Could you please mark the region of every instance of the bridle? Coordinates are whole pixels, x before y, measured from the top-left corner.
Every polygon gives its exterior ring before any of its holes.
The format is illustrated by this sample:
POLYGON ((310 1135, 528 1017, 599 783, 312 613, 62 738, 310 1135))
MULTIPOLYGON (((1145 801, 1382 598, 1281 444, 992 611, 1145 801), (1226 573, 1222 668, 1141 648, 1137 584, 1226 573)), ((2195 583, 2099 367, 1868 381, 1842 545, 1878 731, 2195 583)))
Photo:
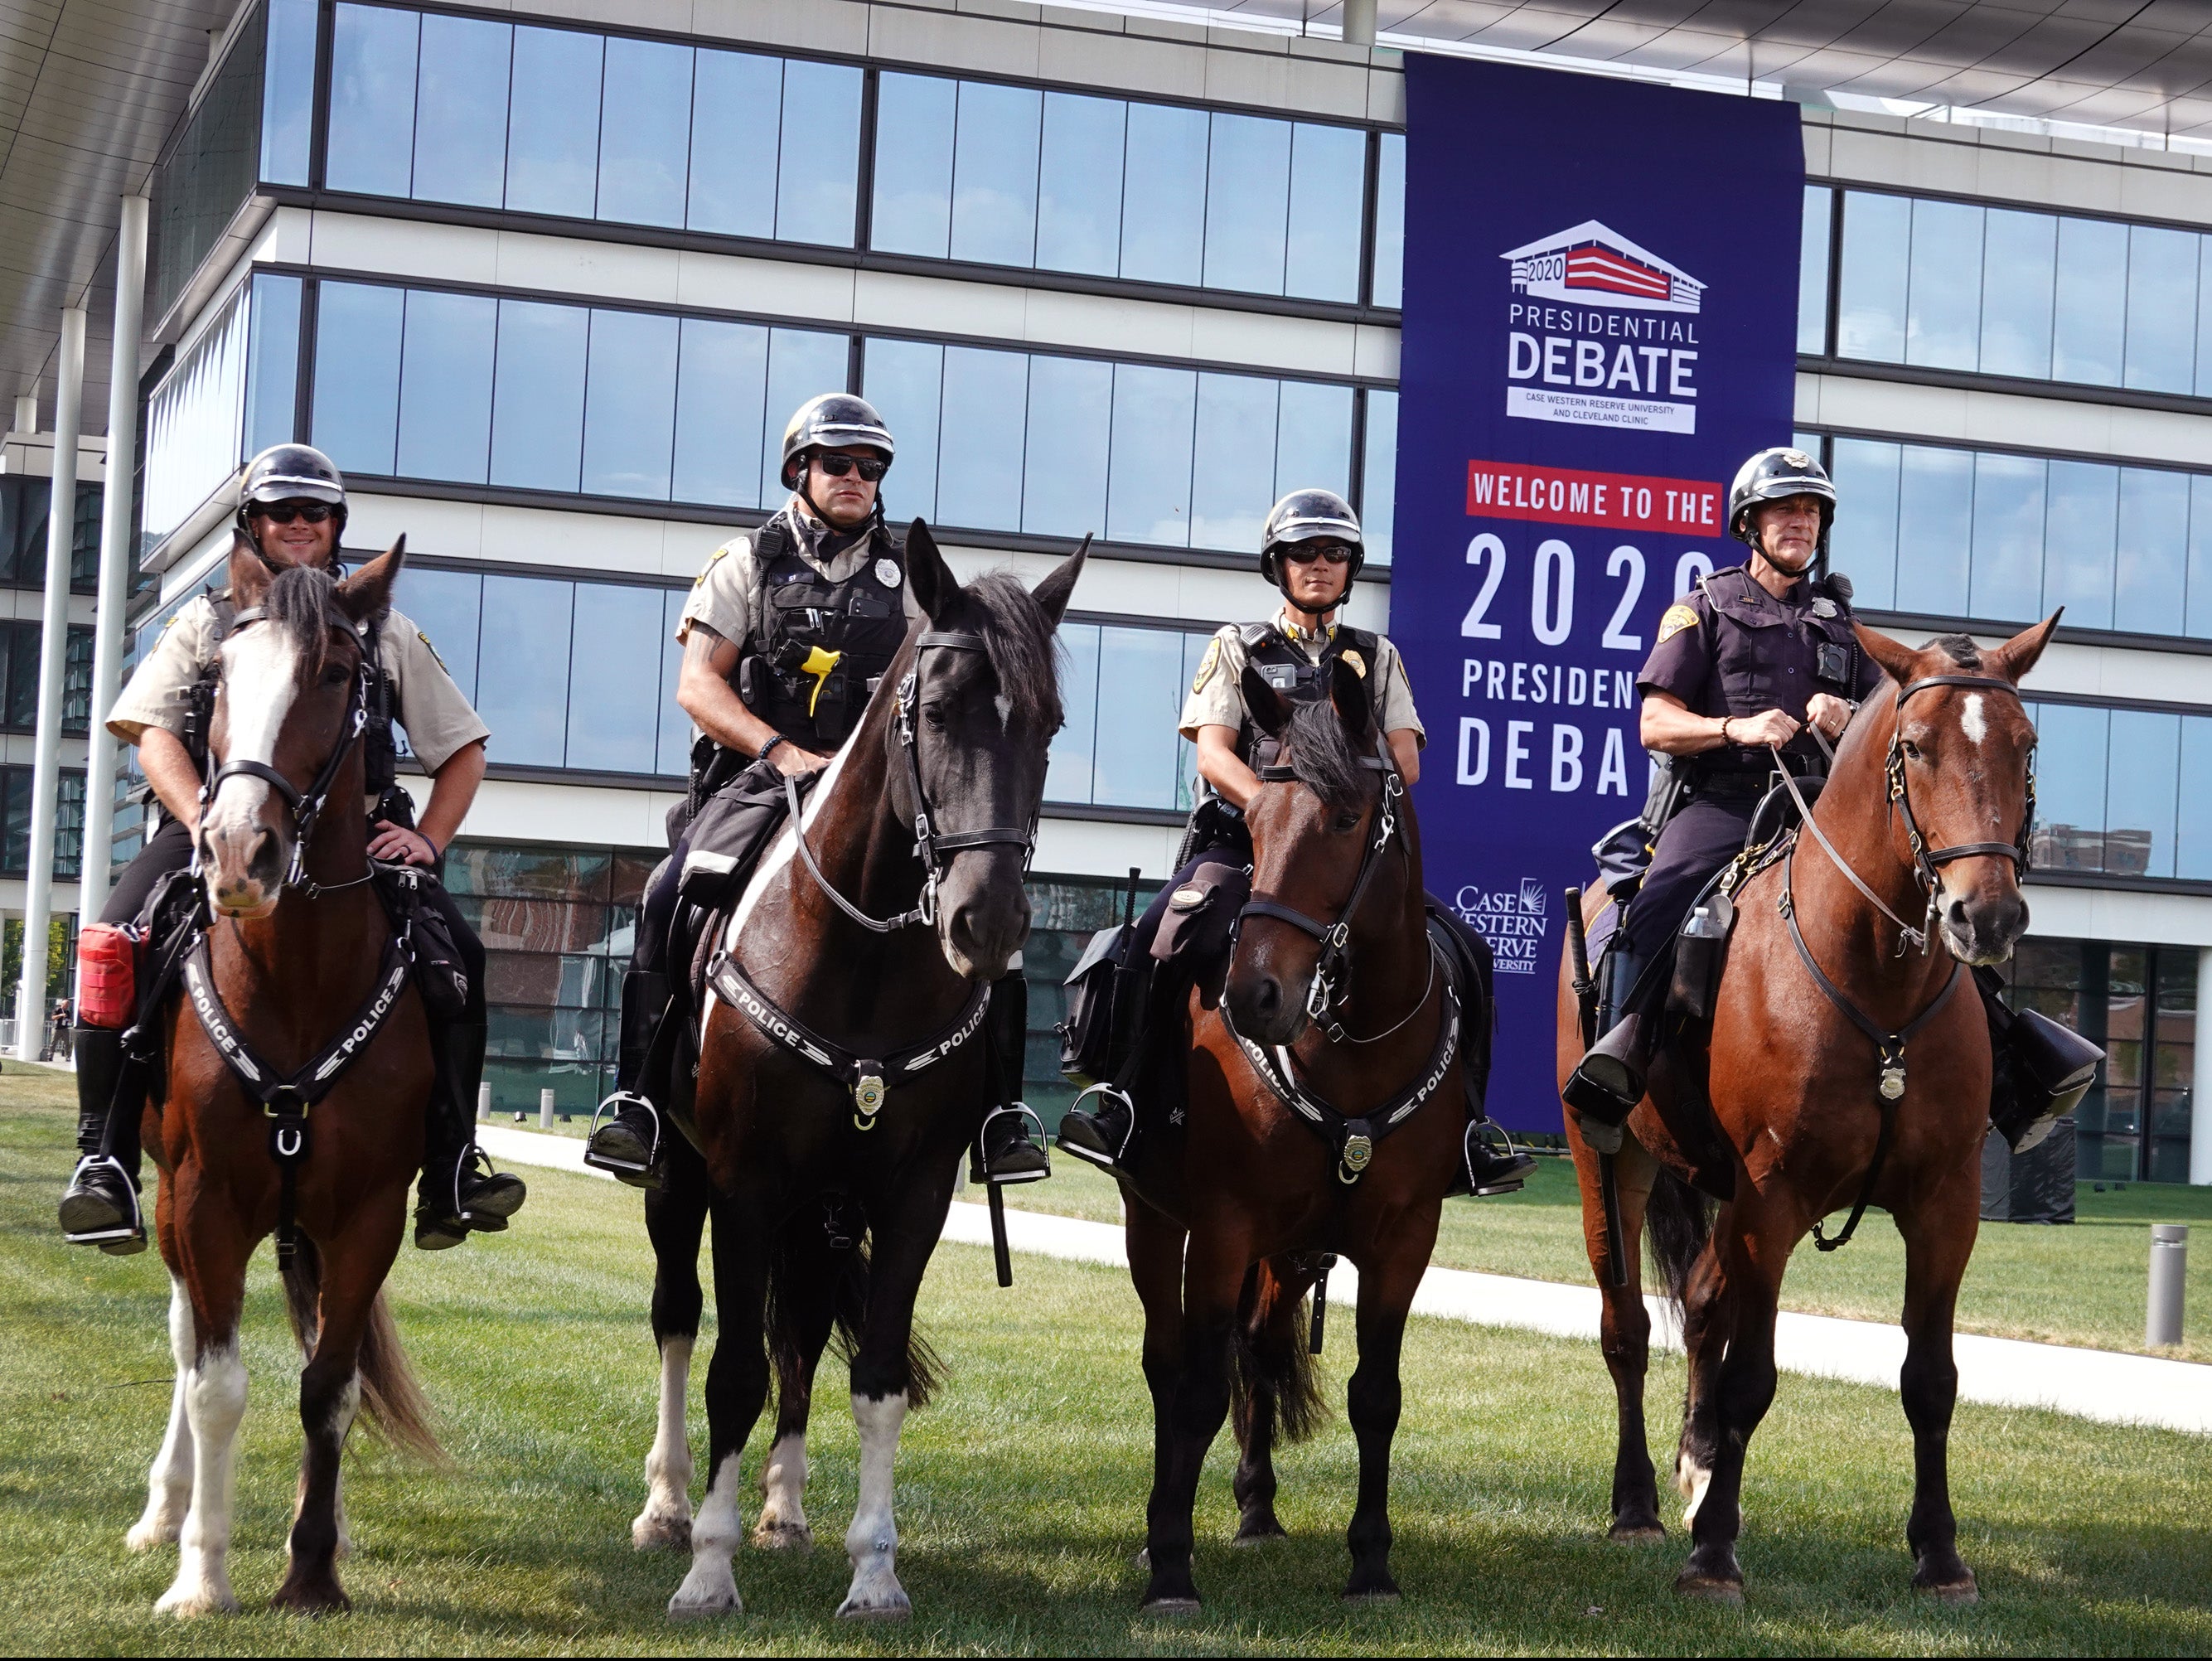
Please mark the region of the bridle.
POLYGON ((783 780, 799 855, 815 882, 848 918, 872 932, 887 934, 913 924, 934 926, 938 888, 957 854, 983 847, 1009 845, 1023 848, 1024 874, 1034 856, 1037 822, 1035 814, 1027 828, 991 827, 974 830, 947 832, 940 829, 925 789, 920 767, 915 717, 924 653, 933 648, 988 654, 988 644, 979 634, 958 631, 923 631, 918 637, 913 661, 898 687, 895 703, 895 728, 915 806, 914 830, 915 850, 927 872, 919 905, 888 919, 876 919, 861 911, 836 890, 818 866, 805 833, 797 776, 787 775, 783 780))
MULTIPOLYGON (((231 777, 255 777, 270 787, 285 801, 293 819, 295 843, 283 886, 307 891, 312 896, 332 888, 353 886, 368 876, 343 884, 316 885, 304 880, 304 856, 342 767, 361 739, 368 720, 366 651, 354 675, 339 739, 304 793, 271 764, 248 759, 228 761, 212 772, 198 794, 203 824, 219 788, 231 777)), ((240 611, 231 624, 231 635, 268 619, 265 608, 258 606, 240 611)), ((191 869, 197 874, 200 869, 199 843, 195 837, 191 869)))

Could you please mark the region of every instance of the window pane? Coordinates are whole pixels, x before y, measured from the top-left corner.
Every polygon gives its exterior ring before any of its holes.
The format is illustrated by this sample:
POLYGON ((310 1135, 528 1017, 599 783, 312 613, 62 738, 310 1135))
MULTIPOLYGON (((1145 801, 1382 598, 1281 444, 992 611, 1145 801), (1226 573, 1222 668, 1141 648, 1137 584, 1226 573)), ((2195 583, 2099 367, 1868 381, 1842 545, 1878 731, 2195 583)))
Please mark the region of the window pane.
POLYGON ((2109 770, 2104 870, 2118 876, 2172 877, 2174 873, 2174 837, 2178 786, 2179 718, 2177 715, 2118 709, 2111 712, 2111 743, 2113 753, 2125 758, 2125 765, 2109 770))
POLYGON ((957 82, 945 79, 885 72, 878 78, 877 147, 871 226, 871 243, 878 250, 945 258, 949 247, 957 82))
POLYGON ((595 197, 603 38, 570 31, 516 27, 509 128, 506 206, 511 210, 583 218, 592 217, 595 197))
POLYGON ((1281 386, 1276 447, 1276 497, 1297 489, 1324 488, 1345 496, 1349 490, 1352 389, 1345 386, 1286 380, 1281 386))
POLYGON ((958 89, 950 255, 957 259, 1027 266, 1034 262, 1041 94, 1037 90, 963 82, 958 89))
POLYGON ((1206 111, 1133 102, 1128 107, 1123 202, 1121 276, 1135 280, 1194 285, 1200 281, 1205 215, 1208 118, 1206 111))
POLYGON ((252 278, 244 424, 245 450, 249 455, 294 437, 299 368, 300 317, 303 284, 301 277, 263 272, 252 278))
POLYGON ((503 200, 508 74, 512 48, 511 25, 428 13, 422 18, 413 193, 418 198, 496 208, 503 200))
POLYGON ((1121 100, 1052 92, 1044 94, 1039 187, 1036 262, 1040 268, 1112 277, 1119 269, 1124 132, 1127 106, 1121 100))
POLYGON ((1893 443, 1838 437, 1833 441, 1832 471, 1840 502, 1849 505, 1837 513, 1832 567, 1849 575, 1855 585, 1856 604, 1876 611, 1895 608, 1900 447, 1893 443))
POLYGON ((680 326, 680 363, 673 458, 673 496, 682 502, 754 508, 761 504, 758 458, 762 453, 769 330, 761 326, 686 318, 680 326))
POLYGON ((854 232, 861 72, 857 67, 788 59, 784 65, 783 119, 778 189, 777 237, 784 240, 850 247, 854 232))
POLYGON ((763 505, 781 505, 786 496, 780 483, 782 435, 790 415, 809 399, 822 393, 846 390, 848 373, 849 341, 847 336, 779 328, 770 332, 759 500, 763 505))
POLYGON ((2052 374, 2054 379, 2097 385, 2118 385, 2120 380, 2128 227, 2116 223, 2069 217, 2059 220, 2052 374))
POLYGON ((2185 554, 2188 545, 2191 482, 2187 475, 2172 472, 2130 468, 2121 472, 2113 619, 2114 628, 2157 634, 2173 634, 2183 613, 2185 554))
POLYGON ((260 179, 268 183, 303 186, 307 185, 317 45, 317 6, 314 0, 270 0, 266 37, 260 179))
POLYGON ((2192 233, 2136 225, 2129 230, 2125 384, 2131 387, 2187 393, 2193 386, 2199 236, 2192 233))
POLYGON ((1380 307, 1396 308, 1401 305, 1404 221, 1405 138, 1403 133, 1386 132, 1381 135, 1375 216, 1376 228, 1371 302, 1380 307))
POLYGON ((403 476, 482 484, 486 477, 491 409, 494 337, 497 301, 487 297, 416 290, 407 293, 396 472, 403 476))
POLYGON ((1073 537, 1102 530, 1104 525, 1113 366, 1102 362, 1039 356, 1030 359, 1026 455, 1021 528, 1028 532, 1073 537))
POLYGON ((1367 563, 1386 566, 1391 563, 1395 512, 1395 470, 1400 395, 1396 392, 1372 388, 1366 392, 1365 447, 1360 514, 1367 563))
POLYGON ((312 440, 343 472, 387 475, 393 472, 404 291, 395 289, 325 281, 319 285, 312 440))
POLYGON ((395 598, 397 607, 423 632, 463 695, 475 702, 477 679, 477 668, 483 577, 477 573, 428 569, 410 563, 404 568, 395 598))
POLYGON ((1093 800, 1093 779, 1099 673, 1099 627, 1068 622, 1060 627, 1056 636, 1066 654, 1060 676, 1066 722, 1051 740, 1045 795, 1046 800, 1088 804, 1093 800))
POLYGON ((418 18, 414 13, 342 3, 336 9, 325 179, 331 189, 401 198, 409 195, 412 159, 418 18))
POLYGON ((1900 541, 1911 553, 1899 563, 1896 609, 1942 617, 1962 617, 1966 610, 1973 456, 1968 452, 1906 445, 1902 451, 1899 520, 1900 541))
POLYGON ((2045 463, 2040 459, 1983 453, 1974 458, 1971 616, 2027 623, 2035 620, 2041 595, 2045 514, 2045 463))
POLYGON ((1832 190, 1826 186, 1807 186, 1804 189, 1800 271, 1800 291, 1796 350, 1801 354, 1824 355, 1827 349, 1827 309, 1832 234, 1832 190))
POLYGON ((2044 607, 2046 611, 2064 605, 2071 625, 2107 629, 2112 624, 2118 469, 2103 465, 2055 460, 2050 464, 2050 508, 2044 607))
POLYGON ((1188 546, 1196 377, 1193 372, 1127 365, 1116 366, 1108 525, 1110 539, 1188 546))
POLYGON ((684 648, 674 639, 688 591, 678 589, 664 592, 659 660, 660 663, 657 760, 655 771, 663 776, 680 778, 689 772, 692 724, 674 695, 684 648))
POLYGON ((1191 493, 1193 545, 1221 549, 1256 549, 1265 517, 1276 496, 1274 454, 1279 383, 1273 379, 1202 373, 1198 380, 1191 493))
POLYGON ((1112 666, 1115 688, 1114 712, 1097 724, 1095 802, 1103 805, 1168 808, 1175 805, 1180 741, 1175 727, 1180 704, 1182 635, 1179 631, 1109 627, 1101 628, 1101 661, 1112 666))
POLYGON ((1296 125, 1292 146, 1287 259, 1284 292, 1295 296, 1350 303, 1357 301, 1366 138, 1359 129, 1302 123, 1296 125))
POLYGON ((2039 826, 2033 851, 2036 864, 2043 868, 2095 871, 2101 868, 2106 789, 2106 749, 2109 712, 2100 708, 2043 703, 2033 710, 2039 735, 2038 755, 2039 826))
POLYGON ((666 316, 597 308, 592 313, 582 479, 586 493, 666 500, 669 495, 678 354, 678 319, 666 316))
POLYGON ((2204 245, 2212 239, 2199 238, 2199 276, 2196 305, 2197 327, 2194 390, 2197 396, 2212 396, 2212 248, 2204 245))
POLYGON ((952 525, 981 529, 1016 529, 1019 525, 1029 359, 1018 353, 950 347, 944 350, 941 434, 944 439, 939 465, 938 500, 939 517, 952 525))
POLYGON ((508 300, 501 301, 490 477, 492 484, 573 492, 579 489, 588 313, 580 307, 508 300))
POLYGON ((1910 315, 1906 361, 1924 366, 1972 369, 1978 362, 1983 209, 1923 199, 1913 204, 1911 235, 1910 315))
POLYGON ((488 753, 493 761, 510 764, 559 767, 563 762, 574 584, 542 579, 486 575, 484 587, 478 709, 492 733, 488 753))
POLYGON ((944 347, 925 343, 871 338, 866 342, 864 362, 865 394, 879 412, 896 438, 898 452, 883 489, 896 492, 897 518, 937 519, 939 417, 944 347))
POLYGON ((690 182, 686 222, 693 229, 768 240, 775 235, 775 183, 781 128, 782 64, 774 57, 702 49, 696 54, 690 152, 690 182))
POLYGON ((2050 374, 2057 220, 2050 215, 1990 209, 1985 212, 1980 369, 1984 373, 2046 379, 2050 374))
POLYGON ((1282 121, 1216 112, 1212 117, 1207 177, 1217 183, 1207 193, 1203 278, 1208 286, 1274 295, 1282 293, 1288 217, 1291 125, 1282 121))
POLYGON ((2186 633, 2195 638, 2212 637, 2212 476, 2198 475, 2191 479, 2191 506, 2188 561, 2186 633))
POLYGON ((2195 715, 2182 717, 2178 790, 2176 878, 2199 880, 2212 879, 2212 718, 2195 715))
POLYGON ((672 44, 610 37, 606 44, 603 106, 599 146, 597 215, 603 220, 669 227, 684 225, 692 92, 692 50, 672 44))
POLYGON ((660 688, 650 667, 659 663, 665 591, 652 587, 623 585, 576 584, 575 605, 586 625, 576 630, 568 665, 568 703, 581 718, 568 722, 566 764, 572 768, 625 772, 643 771, 655 751, 660 688))
POLYGON ((1852 192, 1846 193, 1840 277, 1838 354, 1842 356, 1888 362, 1901 361, 1904 350, 1911 201, 1901 197, 1852 192))

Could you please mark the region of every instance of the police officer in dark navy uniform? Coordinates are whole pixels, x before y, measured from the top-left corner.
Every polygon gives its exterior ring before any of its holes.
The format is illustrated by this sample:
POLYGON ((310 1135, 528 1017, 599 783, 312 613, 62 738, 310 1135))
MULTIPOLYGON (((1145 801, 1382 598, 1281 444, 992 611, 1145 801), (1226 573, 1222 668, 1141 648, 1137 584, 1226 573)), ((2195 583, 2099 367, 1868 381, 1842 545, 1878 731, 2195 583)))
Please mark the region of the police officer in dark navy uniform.
MULTIPOLYGON (((637 1187, 655 1187, 664 1129, 654 1098, 665 1082, 645 1076, 655 1036, 673 991, 668 945, 679 901, 688 893, 733 897, 787 809, 783 778, 821 770, 854 729, 908 632, 903 551, 885 526, 878 486, 895 458, 895 441, 873 406, 857 396, 833 392, 811 399, 793 414, 783 436, 781 480, 792 496, 763 526, 717 549, 698 577, 677 630, 684 649, 676 697, 697 727, 690 792, 671 821, 672 854, 647 891, 638 921, 633 965, 624 980, 616 1086, 586 1145, 586 1161, 637 1187)), ((983 1174, 994 1183, 1033 1180, 1048 1174, 1044 1152, 1022 1131, 1019 1115, 998 1114, 987 1127, 983 1174)), ((1025 985, 1018 971, 994 983, 990 1015, 1000 1055, 1018 1066, 1025 1044, 1025 985)))

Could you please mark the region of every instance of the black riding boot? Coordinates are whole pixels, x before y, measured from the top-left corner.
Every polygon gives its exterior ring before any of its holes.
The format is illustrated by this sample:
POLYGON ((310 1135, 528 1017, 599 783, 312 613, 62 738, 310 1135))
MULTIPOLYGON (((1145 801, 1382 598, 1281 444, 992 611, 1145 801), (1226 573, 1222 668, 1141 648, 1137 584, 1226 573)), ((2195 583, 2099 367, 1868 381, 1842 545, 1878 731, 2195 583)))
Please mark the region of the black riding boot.
POLYGON ((470 1231, 501 1232, 526 1198, 526 1185, 516 1176, 495 1171, 473 1139, 476 1103, 483 1071, 488 1027, 483 1022, 433 1023, 433 1043, 438 1053, 438 1074, 426 1113, 425 1158, 418 1191, 415 1243, 419 1249, 435 1250, 459 1244, 470 1231))
POLYGON ((1994 1062, 1990 1118, 2014 1154, 2030 1152, 2045 1141, 2060 1121, 2073 1113, 2094 1081, 2097 1068, 2106 1058, 2104 1051, 2081 1036, 2033 1010, 2012 1011, 2001 999, 2002 983, 1993 970, 1978 968, 1973 973, 1990 1024, 1994 1062))
POLYGON ((1092 1104, 1085 1109, 1071 1108, 1062 1117, 1055 1141, 1062 1151, 1109 1171, 1121 1169, 1134 1129, 1134 1106, 1130 1096, 1110 1085, 1101 1084, 1078 1098, 1092 1104))
POLYGON ((656 1033, 672 998, 670 978, 662 972, 632 970, 625 973, 622 993, 616 1091, 600 1104, 583 1156, 586 1165, 607 1171, 628 1184, 649 1190, 662 1185, 655 1166, 660 1152, 661 1123, 644 1074, 656 1033))
POLYGON ((1602 962, 1599 1027, 1602 1035, 1583 1056, 1562 1089, 1563 1098, 1583 1118, 1585 1138, 1601 1153, 1618 1150, 1620 1128, 1644 1097, 1654 1019, 1651 1012, 1627 1007, 1647 960, 1622 944, 1609 951, 1602 962))
POLYGON ((1027 987, 1024 976, 1018 970, 994 982, 986 1021, 990 1040, 990 1057, 999 1074, 992 1080, 995 1104, 987 1114, 980 1132, 980 1163, 971 1159, 970 1180, 996 1186, 1039 1181, 1050 1176, 1049 1157, 1042 1143, 1042 1123, 1021 1098, 1026 1047, 1027 987))
POLYGON ((81 1158, 59 1206, 59 1225, 69 1244, 98 1244, 110 1255, 131 1255, 144 1250, 147 1243, 139 1201, 140 1119, 143 1106, 142 1074, 124 1052, 122 1031, 79 1025, 74 1034, 80 1116, 77 1144, 81 1158))
POLYGON ((1483 1197, 1519 1191, 1535 1166, 1534 1158, 1516 1148, 1504 1131, 1480 1116, 1469 1122, 1463 1135, 1462 1165, 1446 1195, 1483 1197), (1491 1141, 1488 1132, 1497 1130, 1504 1146, 1491 1141))

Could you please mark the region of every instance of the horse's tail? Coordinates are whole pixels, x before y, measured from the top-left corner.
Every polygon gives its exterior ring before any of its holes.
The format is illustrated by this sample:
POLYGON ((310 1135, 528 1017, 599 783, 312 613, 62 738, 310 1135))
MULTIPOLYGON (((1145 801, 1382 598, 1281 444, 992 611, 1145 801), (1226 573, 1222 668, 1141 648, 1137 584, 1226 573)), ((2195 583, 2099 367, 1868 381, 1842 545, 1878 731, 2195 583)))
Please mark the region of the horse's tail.
POLYGON ((1249 1445, 1256 1432, 1270 1443, 1295 1444, 1309 1438, 1327 1418, 1327 1406, 1319 1387, 1309 1342, 1304 1297, 1294 1293, 1265 1260, 1249 1275, 1235 1325, 1231 1360, 1231 1402, 1240 1442, 1249 1445))
MULTIPOLYGON (((824 1226, 803 1213, 784 1229, 771 1248, 766 1301, 766 1327, 779 1399, 790 1400, 809 1392, 811 1367, 819 1354, 810 1354, 806 1334, 811 1324, 817 1334, 821 1310, 829 1310, 832 1340, 841 1358, 849 1364, 860 1343, 870 1290, 870 1245, 865 1235, 842 1250, 830 1245, 824 1226)), ((916 1327, 909 1331, 908 1402, 910 1409, 924 1408, 943 1384, 945 1366, 925 1335, 916 1327)))
MULTIPOLYGON (((380 1286, 368 1312, 357 1366, 362 1411, 372 1429, 392 1445, 430 1460, 442 1460, 443 1451, 430 1423, 431 1409, 406 1356, 383 1288, 380 1286)), ((322 1263, 319 1250, 311 1239, 299 1238, 293 1257, 282 1269, 288 1317, 303 1354, 311 1355, 319 1329, 322 1263)))
POLYGON ((1644 1210, 1649 1242, 1664 1279, 1666 1296, 1679 1311, 1684 1304, 1691 1270, 1711 1240, 1715 1204, 1703 1194, 1662 1165, 1658 1171, 1644 1210))

